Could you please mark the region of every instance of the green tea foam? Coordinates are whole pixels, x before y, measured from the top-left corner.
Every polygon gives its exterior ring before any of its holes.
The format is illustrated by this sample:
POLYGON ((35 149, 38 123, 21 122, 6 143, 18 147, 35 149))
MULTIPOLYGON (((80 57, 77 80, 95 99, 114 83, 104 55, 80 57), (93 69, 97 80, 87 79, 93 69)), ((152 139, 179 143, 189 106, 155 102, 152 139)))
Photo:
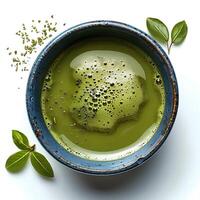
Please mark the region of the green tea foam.
POLYGON ((113 51, 102 51, 90 51, 82 54, 72 61, 71 66, 73 69, 73 76, 76 82, 76 89, 73 95, 72 103, 70 106, 70 111, 75 121, 80 125, 88 129, 94 129, 100 131, 107 131, 111 129, 116 125, 117 121, 132 117, 136 117, 140 105, 144 100, 141 75, 145 75, 141 66, 137 63, 132 67, 131 57, 125 54, 113 51), (123 57, 123 60, 119 59, 123 57))

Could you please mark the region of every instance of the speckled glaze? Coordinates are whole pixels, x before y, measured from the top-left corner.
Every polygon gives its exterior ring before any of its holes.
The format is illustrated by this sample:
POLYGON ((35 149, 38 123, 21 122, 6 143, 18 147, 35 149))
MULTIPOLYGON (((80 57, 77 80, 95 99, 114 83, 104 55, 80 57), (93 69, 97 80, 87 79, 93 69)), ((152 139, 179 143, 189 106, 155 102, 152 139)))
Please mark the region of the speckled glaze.
POLYGON ((99 175, 108 175, 115 174, 127 171, 141 165, 156 152, 166 139, 170 132, 176 117, 178 106, 178 89, 176 77, 170 61, 168 57, 161 47, 148 35, 140 30, 129 25, 123 23, 111 21, 94 21, 81 24, 73 27, 65 31, 52 40, 43 50, 36 59, 31 71, 27 86, 26 101, 28 115, 33 130, 38 139, 43 146, 52 156, 65 165, 78 171, 90 174, 99 175), (166 93, 166 103, 163 118, 159 127, 151 140, 140 149, 131 155, 111 161, 97 161, 87 160, 73 154, 62 147, 52 136, 46 126, 42 115, 40 102, 42 83, 50 65, 55 58, 64 50, 77 41, 81 39, 94 36, 113 36, 128 40, 136 45, 149 55, 153 60, 159 69, 163 79, 166 93))

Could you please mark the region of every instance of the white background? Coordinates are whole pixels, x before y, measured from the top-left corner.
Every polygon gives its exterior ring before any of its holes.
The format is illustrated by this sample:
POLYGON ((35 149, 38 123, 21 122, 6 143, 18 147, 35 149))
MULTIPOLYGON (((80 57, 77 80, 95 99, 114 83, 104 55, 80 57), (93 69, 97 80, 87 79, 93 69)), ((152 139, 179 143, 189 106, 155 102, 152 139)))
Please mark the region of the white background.
POLYGON ((200 124, 199 120, 200 112, 200 107, 198 103, 200 98, 200 68, 199 64, 200 12, 198 1, 192 0, 187 1, 181 0, 167 0, 163 1, 159 0, 124 0, 120 1, 114 0, 102 0, 98 1, 92 0, 59 0, 55 1, 47 0, 1 0, 0 6, 0 113, 0 199, 41 200, 54 200, 52 199, 65 200, 69 199, 78 200, 97 200, 101 199, 128 200, 200 200, 200 124), (29 23, 33 19, 41 18, 42 19, 48 18, 52 14, 54 14, 58 22, 66 23, 68 27, 90 20, 105 19, 120 21, 133 25, 145 31, 146 31, 145 22, 146 17, 157 17, 161 19, 171 28, 176 22, 184 19, 187 21, 189 29, 188 36, 183 45, 172 49, 170 57, 178 79, 180 94, 179 112, 174 126, 169 137, 158 153, 145 164, 137 169, 122 175, 109 177, 94 177, 81 174, 73 171, 62 165, 52 158, 41 146, 38 142, 31 129, 27 116, 25 104, 25 90, 28 73, 23 73, 23 80, 10 66, 10 61, 5 50, 6 46, 17 46, 15 32, 21 27, 21 23, 29 23), (55 171, 55 179, 51 180, 41 177, 28 165, 21 173, 13 175, 7 172, 4 167, 7 157, 18 149, 12 144, 11 133, 11 129, 18 129, 27 134, 31 142, 36 144, 38 150, 45 154, 50 161, 55 171))

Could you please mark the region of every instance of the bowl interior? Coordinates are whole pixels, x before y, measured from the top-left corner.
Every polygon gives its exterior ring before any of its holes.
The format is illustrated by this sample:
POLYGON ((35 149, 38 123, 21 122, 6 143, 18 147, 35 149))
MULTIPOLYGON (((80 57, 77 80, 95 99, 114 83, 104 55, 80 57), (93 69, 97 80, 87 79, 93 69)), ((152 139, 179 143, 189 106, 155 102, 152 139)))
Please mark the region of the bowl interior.
POLYGON ((82 24, 71 28, 62 33, 50 42, 44 49, 37 58, 34 64, 28 81, 26 99, 27 97, 27 109, 30 122, 35 133, 41 143, 49 153, 53 155, 58 160, 64 164, 74 169, 91 174, 112 174, 122 172, 139 165, 149 158, 162 144, 168 135, 175 119, 178 105, 178 90, 176 78, 171 64, 167 56, 160 46, 145 33, 131 26, 122 23, 109 21, 96 21, 82 24), (42 116, 40 101, 41 91, 44 78, 51 64, 58 55, 73 44, 80 40, 98 36, 107 36, 114 37, 126 40, 142 49, 146 54, 150 56, 157 66, 160 72, 164 82, 166 103, 163 118, 157 131, 148 143, 138 151, 126 157, 111 161, 97 161, 87 160, 77 156, 64 149, 52 136, 49 132, 46 126, 42 116))

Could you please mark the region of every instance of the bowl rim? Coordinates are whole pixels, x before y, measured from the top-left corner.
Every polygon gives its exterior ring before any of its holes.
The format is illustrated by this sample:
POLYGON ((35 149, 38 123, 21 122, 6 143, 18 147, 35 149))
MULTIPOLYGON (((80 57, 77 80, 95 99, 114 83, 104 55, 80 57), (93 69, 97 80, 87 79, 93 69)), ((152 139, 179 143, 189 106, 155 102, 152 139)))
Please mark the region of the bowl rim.
MULTIPOLYGON (((37 57, 34 63, 29 76, 27 84, 26 93, 26 106, 29 120, 32 128, 35 134, 39 141, 46 150, 56 159, 63 164, 77 171, 89 174, 98 175, 109 175, 118 174, 129 170, 135 168, 139 166, 149 159, 162 145, 168 136, 170 132, 175 121, 178 109, 179 96, 177 79, 172 65, 167 55, 160 45, 146 33, 128 24, 120 22, 107 20, 96 20, 82 23, 72 27, 64 31, 51 40, 43 49, 37 57), (93 168, 89 167, 91 166, 86 167, 81 164, 81 159, 77 159, 79 163, 74 162, 70 162, 60 155, 55 151, 48 145, 44 141, 44 135, 39 123, 38 125, 33 117, 35 115, 34 111, 29 108, 34 108, 34 101, 29 98, 32 96, 32 89, 30 92, 30 88, 32 88, 33 82, 36 76, 35 75, 39 64, 44 55, 48 54, 48 51, 52 48, 54 44, 59 42, 63 38, 68 37, 68 34, 90 27, 96 26, 112 26, 123 29, 124 28, 133 32, 146 41, 153 47, 166 63, 167 69, 169 72, 173 91, 172 95, 173 95, 172 111, 167 122, 166 128, 163 130, 162 128, 162 133, 156 140, 156 144, 152 145, 152 149, 147 149, 143 155, 139 157, 134 162, 130 162, 123 165, 119 163, 115 169, 102 168, 102 169, 98 168, 100 165, 98 161, 90 161, 94 163, 93 168)), ((60 144, 56 142, 60 149, 62 148, 60 144)), ((77 160, 76 155, 72 155, 76 161, 77 160)), ((150 141, 143 146, 145 147, 150 141)), ((63 150, 67 151, 66 149, 63 150)))

